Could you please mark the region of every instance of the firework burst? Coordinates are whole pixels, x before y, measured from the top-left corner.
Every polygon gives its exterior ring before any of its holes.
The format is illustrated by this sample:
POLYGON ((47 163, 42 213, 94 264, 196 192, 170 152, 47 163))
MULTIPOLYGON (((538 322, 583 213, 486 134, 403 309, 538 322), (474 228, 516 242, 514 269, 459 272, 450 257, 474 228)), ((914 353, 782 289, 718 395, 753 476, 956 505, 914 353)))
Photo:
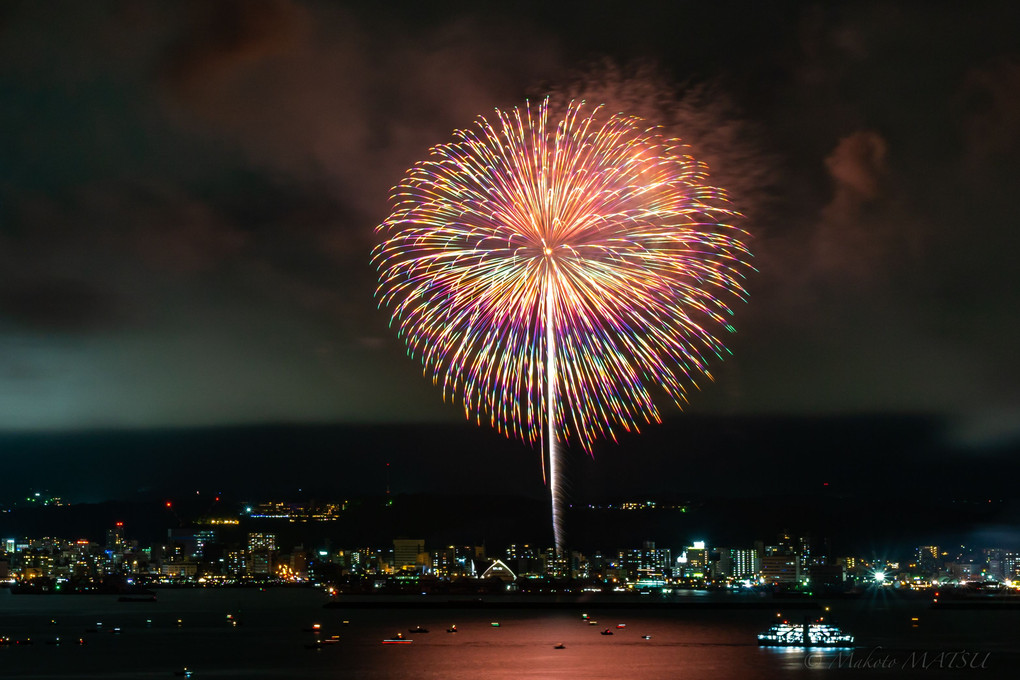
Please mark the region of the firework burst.
POLYGON ((560 116, 553 116, 549 101, 495 113, 494 119, 479 118, 473 128, 454 132, 454 141, 434 147, 429 158, 413 166, 392 194, 393 213, 376 229, 382 238, 371 256, 379 272, 378 298, 391 312, 399 334, 447 398, 462 402, 467 416, 532 444, 547 441, 557 548, 561 547, 556 441, 575 442, 589 454, 595 440, 661 420, 654 398, 661 394, 680 406, 700 376, 710 377, 709 362, 727 352, 718 336, 730 326, 731 302, 745 297, 742 281, 750 254, 722 191, 706 184, 707 173, 679 140, 665 138, 640 119, 571 103, 560 116))

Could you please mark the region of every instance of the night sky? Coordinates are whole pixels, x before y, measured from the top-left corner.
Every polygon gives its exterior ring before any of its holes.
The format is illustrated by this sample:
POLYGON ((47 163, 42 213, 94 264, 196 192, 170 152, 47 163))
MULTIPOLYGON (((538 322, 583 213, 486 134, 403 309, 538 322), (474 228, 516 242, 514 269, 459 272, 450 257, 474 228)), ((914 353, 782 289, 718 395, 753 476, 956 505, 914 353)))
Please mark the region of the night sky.
MULTIPOLYGON (((473 3, 401 3, 384 10, 361 3, 239 1, 233 2, 7 2, 0 6, 0 430, 33 437, 53 433, 279 424, 443 426, 443 433, 476 428, 424 378, 372 298, 376 279, 368 261, 376 226, 388 213, 388 192, 408 166, 480 115, 552 93, 596 100, 649 119, 688 142, 745 215, 758 272, 748 279, 749 303, 737 307, 731 357, 692 396, 688 413, 704 418, 766 417, 793 423, 826 418, 931 418, 939 452, 1009 451, 1020 436, 1020 276, 1016 206, 1020 167, 1020 6, 1013 2, 931 3, 672 2, 516 3, 502 10, 473 3)), ((596 457, 654 456, 665 432, 682 439, 685 414, 667 406, 663 434, 598 450, 596 457)), ((465 455, 446 436, 425 446, 430 456, 465 455)), ((520 463, 537 475, 538 454, 520 445, 520 463)), ((756 460, 753 442, 726 450, 756 460)), ((111 454, 92 446, 87 453, 99 465, 111 454)), ((711 453, 700 424, 697 451, 711 453)), ((686 455, 682 440, 667 452, 671 458, 686 455)))

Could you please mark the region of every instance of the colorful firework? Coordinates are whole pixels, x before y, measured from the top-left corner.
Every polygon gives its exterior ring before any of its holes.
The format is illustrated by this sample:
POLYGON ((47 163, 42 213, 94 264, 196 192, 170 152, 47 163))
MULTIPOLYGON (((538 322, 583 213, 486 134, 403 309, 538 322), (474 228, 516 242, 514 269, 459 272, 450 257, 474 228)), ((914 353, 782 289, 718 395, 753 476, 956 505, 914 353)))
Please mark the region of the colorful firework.
POLYGON ((393 212, 377 229, 383 239, 371 256, 381 278, 377 293, 381 305, 390 308, 399 334, 446 397, 462 402, 467 416, 532 444, 546 440, 557 549, 563 547, 557 441, 574 442, 590 454, 594 440, 661 420, 654 397, 663 396, 681 406, 699 376, 710 377, 709 361, 727 352, 717 334, 732 330, 730 301, 745 298, 742 282, 750 254, 722 191, 707 185, 705 168, 688 155, 681 141, 665 137, 639 119, 572 102, 555 121, 548 98, 538 105, 496 112, 493 121, 480 117, 473 129, 455 131, 454 141, 434 147, 429 158, 413 166, 392 194, 393 212))

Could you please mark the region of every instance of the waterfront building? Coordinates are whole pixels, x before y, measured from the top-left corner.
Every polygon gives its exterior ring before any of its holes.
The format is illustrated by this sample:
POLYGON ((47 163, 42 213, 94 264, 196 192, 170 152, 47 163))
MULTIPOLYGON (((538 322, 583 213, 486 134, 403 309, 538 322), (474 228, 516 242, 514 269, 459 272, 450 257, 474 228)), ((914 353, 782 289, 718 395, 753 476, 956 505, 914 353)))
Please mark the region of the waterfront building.
POLYGON ((760 571, 760 562, 757 550, 753 548, 733 548, 721 547, 717 549, 718 559, 712 566, 711 572, 715 578, 731 578, 739 580, 757 578, 760 571))
POLYGON ((760 557, 761 576, 766 584, 775 585, 784 585, 788 586, 797 584, 801 581, 800 563, 796 555, 790 554, 769 554, 760 557))
POLYGON ((919 571, 928 574, 934 573, 941 569, 943 565, 940 559, 940 550, 938 545, 923 545, 916 548, 914 557, 919 571))
POLYGON ((500 560, 497 559, 483 572, 482 579, 496 578, 506 583, 512 583, 516 580, 516 576, 508 566, 500 560))
POLYGON ((259 532, 248 533, 248 544, 247 548, 246 573, 250 576, 267 576, 273 573, 273 561, 277 550, 276 535, 271 533, 259 532))
POLYGON ((415 570, 420 571, 424 566, 427 560, 425 548, 425 544, 423 539, 413 539, 399 538, 393 540, 393 560, 392 565, 395 571, 408 570, 415 570))
POLYGON ((710 577, 709 564, 709 551, 706 547, 705 541, 695 541, 691 546, 687 547, 677 559, 676 570, 676 575, 685 579, 704 579, 710 577))
POLYGON ((1017 576, 1020 576, 1020 552, 1012 551, 1004 551, 1002 560, 1003 574, 1005 579, 1015 580, 1017 576))

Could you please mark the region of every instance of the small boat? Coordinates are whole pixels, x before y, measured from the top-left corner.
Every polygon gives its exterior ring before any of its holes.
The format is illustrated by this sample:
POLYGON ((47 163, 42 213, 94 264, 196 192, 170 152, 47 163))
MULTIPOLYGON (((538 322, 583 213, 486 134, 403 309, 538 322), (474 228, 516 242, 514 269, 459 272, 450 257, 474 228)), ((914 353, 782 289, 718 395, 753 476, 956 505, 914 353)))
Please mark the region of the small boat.
POLYGON ((601 632, 601 635, 612 635, 614 634, 612 630, 608 628, 601 632))
POLYGON ((193 676, 193 672, 186 667, 181 670, 173 672, 176 677, 182 677, 189 678, 193 676))
POLYGON ((403 637, 403 635, 398 633, 397 635, 391 638, 384 639, 382 642, 384 644, 409 644, 414 641, 412 639, 403 637))
POLYGON ((626 624, 624 623, 620 623, 616 625, 617 630, 618 629, 621 629, 626 628, 626 624))
POLYGON ((589 625, 597 625, 598 623, 598 621, 589 619, 588 622, 589 625))
POLYGON ((566 648, 565 644, 561 643, 559 643, 554 646, 554 649, 564 649, 566 648))
POLYGON ((649 635, 641 635, 642 639, 649 640, 653 636, 649 635))
POLYGON ((489 624, 493 627, 500 627, 500 623, 498 622, 492 622, 489 624))
POLYGON ((429 633, 428 629, 424 628, 423 627, 419 625, 414 628, 409 630, 410 633, 429 633))
POLYGON ((450 625, 452 626, 445 631, 448 633, 456 633, 458 632, 457 627, 455 624, 454 625, 450 625))
POLYGON ((302 629, 302 632, 320 633, 321 629, 321 624, 315 622, 311 627, 302 629))

